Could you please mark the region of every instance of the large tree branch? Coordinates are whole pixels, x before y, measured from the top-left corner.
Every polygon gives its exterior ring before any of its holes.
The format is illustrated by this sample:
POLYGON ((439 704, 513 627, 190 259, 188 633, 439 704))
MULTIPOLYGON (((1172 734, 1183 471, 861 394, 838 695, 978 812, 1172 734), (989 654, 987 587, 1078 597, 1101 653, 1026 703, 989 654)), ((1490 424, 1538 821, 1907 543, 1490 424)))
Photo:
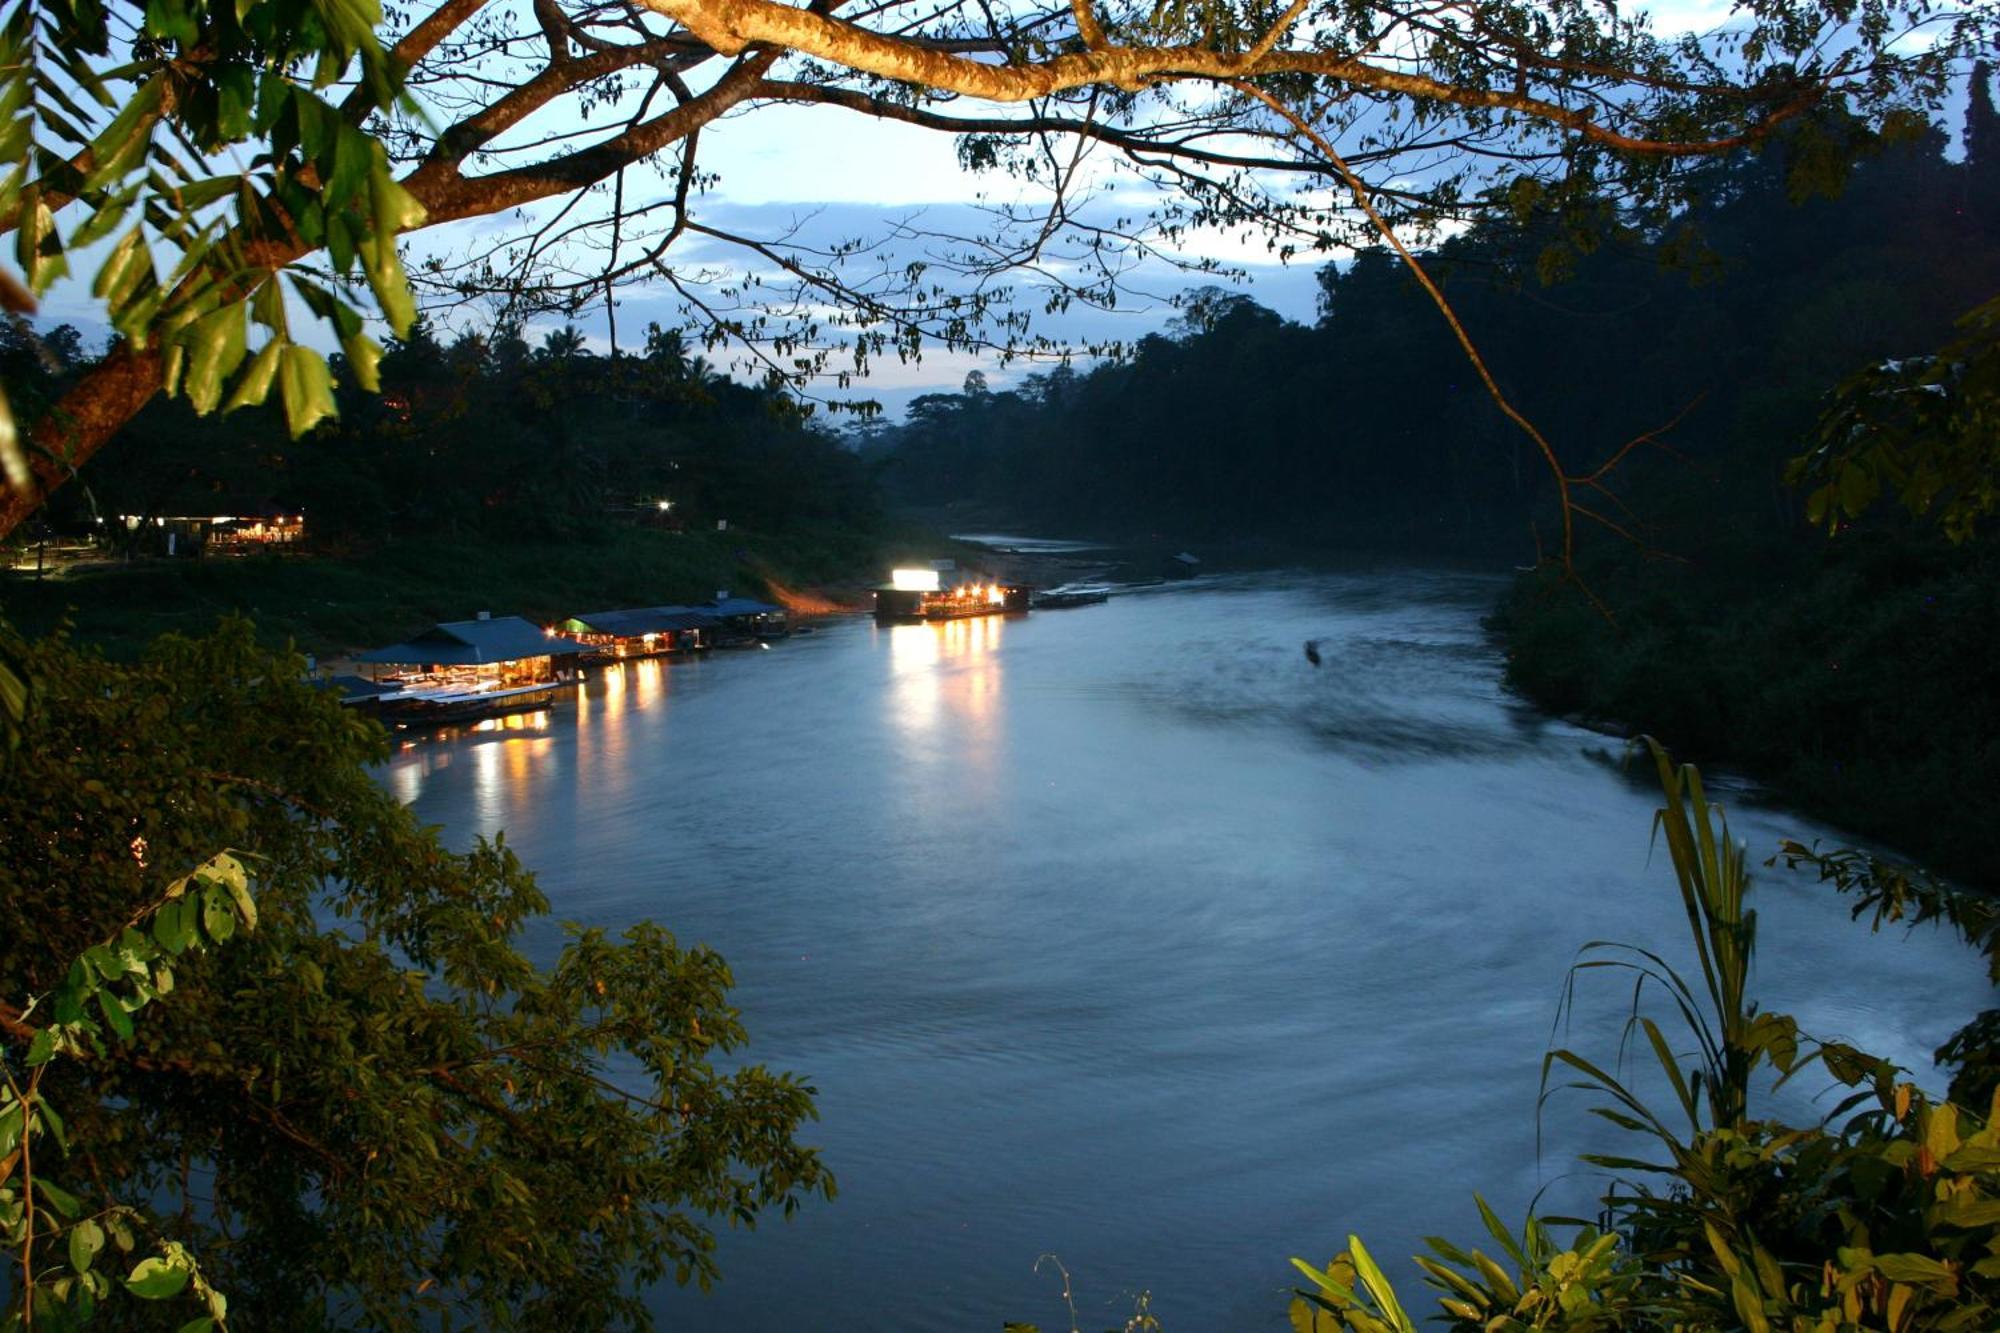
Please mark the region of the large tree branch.
POLYGON ((124 342, 88 372, 80 383, 34 425, 30 436, 36 447, 28 452, 36 486, 32 491, 9 486, 0 497, 0 537, 10 533, 33 513, 47 495, 66 482, 159 391, 163 377, 163 360, 157 346, 139 352, 124 342))
POLYGON ((565 94, 586 83, 621 72, 636 65, 656 64, 669 55, 685 57, 693 51, 708 59, 708 51, 684 41, 661 39, 651 42, 626 45, 548 65, 541 72, 473 115, 441 132, 418 175, 435 176, 439 168, 454 169, 467 156, 565 94))
MULTIPOLYGON (((1073 135, 1106 144, 1137 159, 1169 158, 1237 169, 1306 175, 1323 175, 1325 164, 1303 158, 1254 156, 1200 147, 1188 137, 1169 137, 1121 128, 1099 119, 1088 120, 1048 115, 1009 117, 953 116, 879 97, 853 88, 791 80, 765 79, 756 90, 756 99, 835 106, 871 117, 954 134, 1012 136, 1039 134, 1073 135)), ((1449 149, 1506 161, 1545 161, 1551 154, 1500 151, 1460 138, 1422 140, 1349 153, 1349 165, 1370 163, 1402 154, 1449 149)), ((1383 191, 1413 200, 1422 196, 1416 191, 1383 191)), ((1252 137, 1253 131, 1240 128, 1230 132, 1237 137, 1252 137)), ((1220 133, 1204 129, 1204 137, 1220 133)))
POLYGON ((427 209, 425 227, 520 206, 590 186, 667 148, 756 94, 765 73, 781 53, 763 50, 738 63, 706 92, 602 142, 554 160, 475 177, 463 176, 449 162, 433 158, 404 180, 405 187, 427 209))
POLYGON ((1039 62, 997 65, 952 54, 913 39, 889 36, 773 0, 639 0, 649 8, 676 20, 719 52, 734 54, 757 42, 922 88, 1011 104, 1100 84, 1133 89, 1172 79, 1239 80, 1271 75, 1302 74, 1407 97, 1428 99, 1469 109, 1514 112, 1623 151, 1668 156, 1713 155, 1753 142, 1818 98, 1821 89, 1811 85, 1795 103, 1767 111, 1743 133, 1704 140, 1657 139, 1622 133, 1584 112, 1517 91, 1459 86, 1425 75, 1397 70, 1349 56, 1313 51, 1224 52, 1201 46, 1120 46, 1060 54, 1039 62))
MULTIPOLYGON (((582 189, 682 139, 751 96, 780 53, 766 50, 740 62, 706 92, 610 139, 554 161, 478 177, 463 176, 450 161, 432 158, 402 182, 427 212, 425 227, 504 210, 582 189)), ((9 487, 0 493, 0 537, 10 533, 32 514, 48 494, 69 480, 158 392, 163 382, 164 360, 157 346, 138 351, 123 343, 75 384, 34 427, 30 462, 37 482, 32 491, 9 487)), ((311 252, 303 243, 266 243, 247 248, 245 274, 278 269, 311 252)), ((589 67, 593 56, 568 62, 567 73, 589 67)))

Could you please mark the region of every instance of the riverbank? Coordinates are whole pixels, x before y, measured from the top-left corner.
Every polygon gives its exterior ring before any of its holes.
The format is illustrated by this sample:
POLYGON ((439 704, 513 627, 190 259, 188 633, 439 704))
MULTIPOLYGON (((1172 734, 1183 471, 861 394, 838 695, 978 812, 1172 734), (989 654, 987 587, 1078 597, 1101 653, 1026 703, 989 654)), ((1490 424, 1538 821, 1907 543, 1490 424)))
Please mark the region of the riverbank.
POLYGON ((434 622, 472 617, 482 610, 543 621, 592 609, 708 600, 719 590, 802 602, 801 610, 866 609, 853 598, 892 563, 930 549, 937 539, 908 524, 872 527, 822 526, 772 533, 732 531, 672 533, 617 526, 564 542, 500 542, 478 538, 399 541, 356 554, 153 561, 87 568, 40 580, 25 572, 0 578, 0 615, 26 635, 44 634, 67 619, 78 638, 118 657, 131 657, 161 632, 204 633, 226 614, 250 617, 262 638, 326 657, 397 639, 434 622))
POLYGON ((1520 579, 1489 621, 1506 648, 1508 684, 1544 710, 1626 732, 1654 734, 1691 761, 1725 764, 1755 777, 1789 805, 1898 848, 1931 868, 1985 890, 2000 888, 2000 851, 1989 834, 2000 800, 2000 595, 2000 558, 1988 543, 1954 547, 1926 534, 1866 532, 1768 548, 1755 559, 1688 565, 1646 562, 1624 553, 1586 568, 1585 577, 1617 618, 1610 624, 1574 590, 1532 575, 1520 579))

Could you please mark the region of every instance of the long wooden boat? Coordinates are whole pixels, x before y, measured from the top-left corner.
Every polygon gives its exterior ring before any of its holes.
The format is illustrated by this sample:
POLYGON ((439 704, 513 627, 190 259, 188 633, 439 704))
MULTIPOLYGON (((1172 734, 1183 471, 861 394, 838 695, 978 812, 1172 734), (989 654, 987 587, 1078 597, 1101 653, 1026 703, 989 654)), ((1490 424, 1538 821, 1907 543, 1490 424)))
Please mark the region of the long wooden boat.
POLYGON ((558 694, 576 688, 575 680, 556 680, 495 689, 413 690, 385 698, 378 705, 380 717, 386 722, 404 726, 442 726, 542 708, 553 704, 558 694))
POLYGON ((1111 595, 1110 590, 1102 587, 1056 588, 1034 594, 1029 603, 1034 610, 1064 609, 1107 602, 1111 595))

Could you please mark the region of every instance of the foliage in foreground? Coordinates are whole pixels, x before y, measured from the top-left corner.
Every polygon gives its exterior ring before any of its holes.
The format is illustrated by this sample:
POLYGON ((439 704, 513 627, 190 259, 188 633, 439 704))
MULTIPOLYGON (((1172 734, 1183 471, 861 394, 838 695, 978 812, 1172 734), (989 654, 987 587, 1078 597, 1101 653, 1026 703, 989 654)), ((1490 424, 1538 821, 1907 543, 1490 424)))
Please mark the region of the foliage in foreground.
POLYGON ((106 1035, 128 1042, 135 1034, 134 1015, 173 991, 176 961, 255 927, 257 918, 244 863, 228 853, 219 853, 167 886, 160 900, 141 909, 119 931, 72 962, 61 986, 48 995, 31 997, 7 1023, 8 1036, 28 1042, 24 1056, 0 1046, 0 1238, 15 1265, 12 1306, 0 1321, 0 1333, 38 1327, 51 1333, 88 1325, 102 1302, 120 1289, 143 1300, 167 1302, 187 1291, 205 1312, 181 1326, 180 1333, 212 1333, 226 1324, 227 1297, 210 1285, 193 1255, 180 1243, 162 1238, 115 1285, 105 1271, 109 1261, 137 1250, 141 1236, 159 1229, 146 1211, 113 1202, 88 1210, 81 1198, 35 1165, 36 1140, 61 1151, 60 1160, 87 1155, 88 1146, 69 1139, 65 1118, 40 1090, 51 1062, 60 1058, 105 1060, 112 1053, 106 1035))
MULTIPOLYGON (((1430 1237, 1431 1256, 1418 1259, 1451 1327, 1467 1330, 1737 1329, 1830 1333, 1840 1330, 1984 1330, 2000 1325, 2000 1095, 1980 1110, 1929 1098, 1889 1063, 1843 1044, 1812 1041, 1789 1016, 1760 1012, 1747 990, 1757 926, 1745 857, 1691 766, 1676 767, 1654 746, 1666 800, 1654 827, 1668 844, 1699 966, 1685 974, 1648 949, 1593 942, 1571 975, 1610 968, 1631 977, 1634 999, 1625 1039, 1651 1053, 1656 1094, 1582 1053, 1556 1048, 1544 1059, 1544 1095, 1578 1089, 1594 1097, 1593 1113, 1644 1141, 1631 1155, 1588 1154, 1582 1160, 1618 1174, 1604 1202, 1605 1231, 1572 1219, 1530 1220, 1518 1239, 1480 1202, 1499 1257, 1430 1237), (1831 1076, 1842 1098, 1817 1124, 1790 1125, 1756 1110, 1756 1092, 1774 1076, 1779 1085, 1817 1065, 1831 1076), (1553 1238, 1553 1225, 1576 1229, 1567 1246, 1553 1238)), ((1293 1260, 1311 1282, 1292 1307, 1296 1329, 1413 1333, 1416 1325, 1364 1245, 1354 1238, 1324 1270, 1293 1260)), ((1920 890, 1874 884, 1869 869, 1833 858, 1821 864, 1832 879, 1842 866, 1880 913, 1924 904, 1920 890)), ((1991 1057, 1962 1050, 1968 1068, 1991 1057)))
POLYGON ((62 1109, 72 1153, 54 1161, 83 1214, 128 1207, 159 1218, 161 1239, 192 1252, 244 1327, 585 1327, 646 1320, 638 1289, 665 1276, 706 1283, 717 1276, 710 1219, 746 1224, 833 1189, 826 1168, 794 1137, 813 1114, 812 1089, 759 1067, 716 1068, 743 1040, 722 958, 643 923, 618 938, 572 928, 552 966, 536 966, 520 946, 548 909, 532 877, 499 838, 454 854, 370 779, 366 766, 385 755, 384 735, 305 682, 300 658, 260 649, 239 621, 202 640, 165 637, 134 666, 111 665, 58 638, 8 648, 35 691, 0 796, 0 1034, 11 1070, 30 1053, 15 1000, 61 987, 71 960, 110 937, 218 846, 255 850, 258 929, 222 950, 176 962, 173 1001, 104 1055, 49 1064, 37 1093, 62 1109))

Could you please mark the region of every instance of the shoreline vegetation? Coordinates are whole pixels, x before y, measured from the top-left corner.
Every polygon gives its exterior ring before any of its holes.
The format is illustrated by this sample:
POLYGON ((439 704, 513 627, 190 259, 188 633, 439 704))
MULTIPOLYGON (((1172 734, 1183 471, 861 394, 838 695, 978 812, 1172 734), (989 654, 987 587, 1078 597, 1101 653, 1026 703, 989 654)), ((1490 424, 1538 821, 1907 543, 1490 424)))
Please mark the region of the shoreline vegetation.
MULTIPOLYGON (((1042 589, 1077 582, 1154 580, 1176 546, 1157 540, 1050 550, 971 541, 946 535, 933 514, 864 523, 803 525, 774 532, 665 531, 621 526, 557 540, 501 541, 480 535, 402 539, 356 554, 315 552, 56 563, 39 579, 31 566, 0 571, 0 612, 20 633, 36 638, 68 623, 75 637, 119 659, 133 659, 160 633, 208 634, 224 616, 246 617, 264 642, 327 657, 386 642, 435 622, 469 618, 480 611, 523 615, 540 623, 593 609, 705 600, 721 590, 767 597, 804 616, 867 613, 875 587, 895 565, 954 559, 963 567, 1042 589)), ((1274 547, 1222 548, 1213 565, 1232 571, 1272 567, 1274 547)))
POLYGON ((329 656, 394 640, 433 622, 470 618, 480 611, 524 615, 540 623, 586 610, 706 599, 723 589, 800 604, 865 610, 867 571, 933 545, 922 530, 886 523, 872 526, 816 525, 778 534, 731 531, 670 533, 626 527, 556 540, 509 542, 480 537, 401 540, 357 555, 298 555, 143 561, 92 566, 37 581, 31 571, 13 571, 0 582, 0 610, 24 634, 37 637, 68 621, 76 636, 118 658, 132 658, 160 633, 207 634, 224 616, 241 615, 253 621, 260 638, 276 646, 290 639, 300 651, 329 656))
POLYGON ((1991 647, 2000 641, 2000 572, 1990 541, 1956 546, 1919 531, 1856 531, 1830 541, 1807 534, 1693 565, 1650 560, 1638 551, 1606 552, 1583 575, 1615 619, 1609 622, 1576 590, 1537 573, 1520 576, 1488 621, 1507 654, 1507 686, 1544 711, 1629 735, 1652 734, 1705 767, 1724 766, 1759 781, 1772 797, 1984 893, 2000 888, 2000 851, 1991 840, 1991 812, 2000 806, 2000 669, 1991 647))

